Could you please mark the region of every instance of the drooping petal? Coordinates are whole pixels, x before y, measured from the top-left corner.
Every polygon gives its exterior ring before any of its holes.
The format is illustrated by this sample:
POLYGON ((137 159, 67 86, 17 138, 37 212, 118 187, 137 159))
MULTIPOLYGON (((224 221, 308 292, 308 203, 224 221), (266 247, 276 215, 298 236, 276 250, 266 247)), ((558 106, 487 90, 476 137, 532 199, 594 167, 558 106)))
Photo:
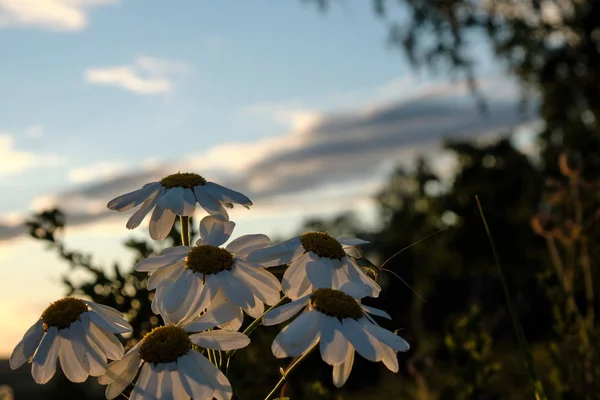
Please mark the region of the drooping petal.
POLYGON ((158 201, 158 205, 163 208, 168 209, 172 212, 177 215, 183 215, 184 209, 184 200, 183 198, 185 189, 181 187, 174 187, 165 190, 164 194, 162 195, 158 201))
POLYGON ((339 290, 340 290, 356 299, 361 299, 371 294, 371 288, 365 284, 353 281, 350 281, 341 286, 339 290))
POLYGON ((194 214, 196 207, 196 202, 197 202, 194 194, 193 189, 189 189, 185 188, 183 194, 183 213, 180 215, 186 216, 190 216, 194 214))
POLYGON ((87 331, 87 337, 91 339, 94 344, 100 348, 109 359, 117 360, 123 357, 124 351, 123 345, 121 343, 114 335, 102 329, 94 322, 90 318, 86 321, 84 321, 84 327, 87 326, 86 333, 87 331))
MULTIPOLYGON (((188 353, 182 356, 177 359, 179 377, 183 387, 187 394, 193 399, 213 399, 214 387, 211 379, 203 374, 197 361, 197 357, 193 357, 194 351, 189 351, 188 353)), ((202 355, 198 354, 200 357, 204 357, 202 355)))
POLYGON ((382 361, 387 368, 392 372, 395 373, 399 371, 399 365, 396 351, 395 351, 390 347, 382 343, 382 348, 383 352, 382 361))
POLYGON ((180 378, 178 369, 169 372, 170 376, 171 383, 172 389, 172 393, 174 400, 190 400, 190 396, 187 394, 185 389, 180 378))
POLYGON ((240 332, 218 331, 208 331, 190 335, 189 337, 191 342, 201 347, 217 350, 228 350, 239 349, 245 347, 250 343, 250 339, 244 334, 240 332))
POLYGON ((322 288, 332 288, 333 272, 334 272, 333 268, 329 263, 325 263, 312 259, 306 263, 306 273, 310 281, 315 289, 322 288))
POLYGON ((199 332, 213 328, 216 326, 226 323, 235 318, 238 314, 240 307, 226 300, 218 304, 210 307, 207 312, 191 323, 187 324, 184 328, 187 332, 199 332))
POLYGON ((239 257, 244 257, 253 251, 264 248, 270 245, 270 240, 268 236, 261 234, 249 234, 237 238, 227 245, 226 248, 228 251, 234 254, 239 257))
POLYGON ((390 320, 392 319, 390 315, 386 312, 382 310, 372 307, 361 304, 361 306, 363 310, 370 314, 382 317, 390 320))
POLYGON ((91 310, 88 312, 90 320, 103 329, 109 332, 116 333, 127 333, 132 331, 132 328, 130 324, 122 318, 117 318, 99 309, 95 310, 91 310))
POLYGON ((205 217, 201 220, 199 229, 201 237, 204 243, 214 246, 220 246, 228 240, 232 233, 235 226, 235 223, 220 216, 212 216, 210 215, 205 217))
POLYGON ((142 205, 129 219, 126 224, 126 229, 134 229, 138 227, 145 218, 150 211, 155 207, 163 193, 164 189, 161 187, 152 194, 142 205))
POLYGON ((165 297, 163 303, 164 311, 167 313, 173 313, 179 309, 189 293, 193 281, 195 281, 194 273, 186 269, 176 281, 170 283, 169 290, 165 293, 165 297))
POLYGON ((233 393, 230 383, 224 374, 204 357, 196 352, 190 352, 191 355, 200 367, 205 376, 210 379, 211 385, 215 388, 214 397, 218 400, 231 400, 233 393))
POLYGON ((22 339, 17 345, 10 356, 9 363, 11 369, 15 369, 18 368, 33 357, 38 346, 44 335, 43 322, 40 318, 26 332, 22 339))
POLYGON ((209 194, 216 199, 222 202, 231 203, 236 203, 248 208, 253 204, 248 197, 238 192, 225 187, 220 185, 213 182, 208 182, 203 186, 209 194))
POLYGON ((67 378, 71 381, 77 383, 83 382, 88 378, 87 366, 81 363, 74 347, 74 340, 71 340, 71 330, 68 328, 59 330, 60 349, 59 352, 59 358, 62 370, 67 378))
POLYGON ((381 287, 377 283, 367 276, 353 260, 349 258, 345 258, 343 266, 347 270, 349 278, 353 281, 357 283, 361 283, 365 284, 371 288, 371 293, 368 295, 371 297, 378 297, 381 291, 381 287))
POLYGON ((153 182, 145 185, 142 188, 126 194, 119 196, 112 200, 108 202, 107 207, 112 210, 115 210, 120 212, 128 210, 141 204, 148 198, 156 191, 160 189, 161 185, 157 182, 153 182))
POLYGON ((156 381, 156 377, 155 377, 150 363, 144 363, 142 367, 140 375, 130 396, 128 400, 142 400, 147 399, 152 397, 148 396, 149 393, 148 388, 152 381, 156 381))
POLYGON ((221 288, 226 297, 232 302, 240 307, 247 309, 254 307, 256 305, 253 293, 248 287, 245 282, 241 280, 229 271, 224 271, 216 275, 221 283, 221 288))
POLYGON ((339 388, 343 386, 347 380, 349 376, 353 366, 355 350, 352 345, 349 345, 345 360, 342 364, 333 366, 333 382, 336 387, 339 388))
POLYGON ((257 262, 273 266, 287 264, 291 262, 296 254, 295 251, 300 248, 302 253, 304 250, 301 246, 301 241, 299 236, 283 242, 255 250, 248 253, 247 260, 250 262, 257 262))
POLYGON ((342 326, 338 319, 336 318, 321 314, 321 327, 320 350, 321 356, 324 361, 330 365, 340 365, 345 361, 348 351, 349 343, 342 333, 342 326))
POLYGON ((157 240, 163 240, 167 237, 171 230, 173 226, 175 219, 176 215, 168 209, 163 208, 157 205, 154 210, 152 214, 149 226, 150 235, 152 239, 157 240))
POLYGON ((110 400, 116 397, 132 382, 142 361, 139 356, 139 342, 135 347, 130 350, 121 360, 115 361, 109 364, 107 368, 106 374, 98 378, 98 382, 101 384, 108 384, 106 391, 106 397, 110 400))
POLYGON ((157 288, 162 282, 166 281, 170 281, 172 282, 175 275, 179 276, 182 272, 183 268, 185 264, 185 260, 183 259, 167 267, 159 269, 151 273, 148 278, 147 286, 147 290, 151 291, 157 288))
POLYGON ((222 203, 209 194, 206 190, 203 185, 199 185, 194 187, 194 191, 195 197, 199 204, 211 215, 222 215, 225 219, 229 218, 227 211, 223 207, 222 203))
POLYGON ((307 295, 291 302, 273 309, 266 314, 263 319, 263 325, 269 326, 281 323, 291 318, 303 309, 307 305, 310 295, 307 295))
POLYGON ((339 242, 339 243, 345 246, 354 246, 366 244, 369 244, 370 242, 357 238, 353 237, 344 236, 340 236, 335 239, 339 242))
POLYGON ((56 369, 56 365, 60 347, 60 340, 58 335, 58 331, 56 327, 50 327, 43 336, 39 346, 34 356, 32 366, 32 375, 36 383, 41 384, 45 384, 54 376, 56 369))
POLYGON ((277 358, 290 357, 294 357, 302 355, 310 347, 319 340, 320 334, 318 327, 319 315, 314 311, 305 311, 298 317, 288 325, 277 335, 272 344, 271 348, 273 353, 277 358))
POLYGON ((379 340, 384 344, 390 347, 395 350, 404 352, 409 350, 410 346, 406 340, 390 331, 383 328, 377 325, 364 321, 361 322, 368 333, 369 333, 379 340))
POLYGON ((188 291, 184 298, 178 306, 177 310, 171 313, 163 313, 161 314, 166 324, 182 324, 197 317, 203 309, 196 308, 196 304, 202 293, 203 287, 201 279, 196 274, 192 273, 189 275, 190 283, 188 291))
POLYGON ((377 339, 366 331, 363 324, 351 318, 346 318, 342 320, 342 332, 359 354, 363 357, 370 361, 377 362, 381 360, 382 354, 381 345, 377 339))
POLYGON ((106 370, 106 357, 97 346, 93 345, 88 342, 87 334, 81 321, 75 321, 68 327, 71 332, 71 341, 79 362, 91 376, 98 376, 104 374, 106 370))
POLYGON ((137 263, 134 269, 139 272, 152 272, 164 268, 168 267, 177 263, 183 260, 187 254, 187 251, 186 254, 175 254, 152 256, 148 258, 142 260, 137 263))
POLYGON ((249 286, 256 297, 262 302, 270 305, 278 302, 280 298, 280 291, 281 289, 279 281, 270 273, 262 269, 256 269, 251 267, 247 267, 241 262, 237 262, 232 271, 233 275, 242 280, 249 286))

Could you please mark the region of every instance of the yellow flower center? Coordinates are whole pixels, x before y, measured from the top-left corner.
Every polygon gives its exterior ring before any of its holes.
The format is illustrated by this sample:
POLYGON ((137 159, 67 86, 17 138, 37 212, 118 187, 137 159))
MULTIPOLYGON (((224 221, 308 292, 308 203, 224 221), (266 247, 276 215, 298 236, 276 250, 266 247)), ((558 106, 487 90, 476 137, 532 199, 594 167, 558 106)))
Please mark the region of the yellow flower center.
POLYGON ((167 188, 180 187, 184 188, 191 189, 199 185, 205 185, 207 181, 203 177, 197 174, 193 173, 179 173, 178 173, 167 176, 163 178, 160 182, 163 187, 167 188))
POLYGON ((195 272, 201 273, 206 275, 211 274, 215 274, 227 270, 231 270, 234 264, 234 258, 232 254, 226 250, 212 245, 200 245, 192 248, 189 252, 185 260, 185 266, 195 272))
POLYGON ((56 301, 50 304, 44 311, 41 316, 44 330, 46 331, 53 326, 60 330, 69 327, 71 323, 79 319, 80 315, 88 310, 87 306, 81 299, 67 297, 56 301))
POLYGON ((317 310, 329 316, 335 317, 341 320, 345 318, 359 319, 364 315, 361 307, 355 299, 342 291, 326 288, 315 289, 310 298, 310 304, 317 310))
POLYGON ((311 232, 301 235, 301 241, 302 245, 306 251, 310 251, 316 254, 320 257, 324 257, 334 259, 342 259, 346 254, 343 249, 341 244, 326 232, 311 232))
POLYGON ((164 326, 155 328, 143 338, 140 347, 139 355, 142 360, 155 364, 164 363, 168 363, 176 361, 179 357, 186 354, 192 348, 192 344, 186 332, 182 328, 172 325, 170 326, 164 326))

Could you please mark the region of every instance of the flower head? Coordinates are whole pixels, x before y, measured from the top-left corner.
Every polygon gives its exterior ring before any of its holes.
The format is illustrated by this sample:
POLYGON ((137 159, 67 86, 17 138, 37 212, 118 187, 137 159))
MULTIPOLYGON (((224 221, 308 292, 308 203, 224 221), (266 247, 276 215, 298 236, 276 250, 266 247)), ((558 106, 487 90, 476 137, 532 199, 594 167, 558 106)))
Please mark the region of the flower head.
POLYGON ((277 358, 301 356, 318 343, 322 359, 333 367, 333 382, 336 387, 341 387, 347 380, 353 365, 355 351, 368 360, 376 362, 382 361, 386 367, 396 373, 399 368, 396 352, 409 350, 409 344, 402 338, 379 326, 369 314, 390 318, 388 314, 381 310, 362 305, 357 299, 364 297, 371 289, 365 285, 349 282, 344 285, 341 290, 320 288, 283 306, 274 309, 266 314, 263 321, 264 325, 274 325, 286 321, 304 309, 301 314, 281 331, 273 341, 272 350, 277 358))
POLYGON ((377 297, 381 290, 380 286, 363 272, 355 260, 346 253, 346 249, 369 242, 357 238, 343 237, 334 238, 325 232, 309 232, 278 244, 256 250, 249 254, 248 260, 261 263, 266 266, 289 264, 282 280, 282 287, 285 295, 293 300, 301 297, 317 288, 331 288, 338 289, 347 282, 351 282, 364 284, 372 288, 369 296, 377 297))
POLYGON ((35 381, 40 384, 46 383, 55 375, 57 359, 59 360, 65 376, 73 382, 84 382, 89 375, 98 376, 105 373, 107 358, 117 360, 123 356, 124 351, 122 343, 113 335, 132 331, 131 327, 120 312, 110 307, 77 298, 67 297, 52 303, 42 314, 40 318, 25 334, 14 350, 10 358, 10 369, 15 369, 27 362, 32 363, 32 374, 35 381))
POLYGON ((213 313, 207 313, 191 324, 179 324, 157 327, 149 333, 120 360, 109 364, 105 375, 99 377, 99 383, 106 385, 106 399, 114 399, 133 381, 140 367, 141 372, 129 398, 133 400, 154 400, 170 398, 177 400, 189 399, 200 400, 208 400, 214 397, 221 399, 231 399, 232 395, 231 385, 225 375, 203 355, 204 349, 223 350, 239 349, 248 345, 250 341, 244 333, 218 330, 202 331, 213 328, 219 323, 225 322, 213 313), (194 350, 192 345, 200 346, 201 352, 194 350))
MULTIPOLYGON (((148 290, 156 289, 156 293, 152 301, 153 312, 162 315, 166 322, 189 321, 197 316, 205 309, 227 301, 244 310, 255 319, 264 312, 264 303, 271 305, 280 300, 280 284, 277 278, 260 266, 247 261, 247 255, 250 251, 270 245, 268 236, 258 234, 242 236, 234 240, 224 248, 219 247, 228 240, 236 224, 216 216, 206 216, 200 223, 200 238, 194 247, 182 246, 167 249, 159 255, 141 261, 134 267, 137 271, 150 273, 148 284, 148 290)), ((239 312, 232 312, 231 319, 240 318, 239 312)))
POLYGON ((167 176, 159 181, 146 184, 142 188, 120 196, 108 202, 107 208, 121 212, 142 205, 131 217, 126 225, 129 230, 138 227, 148 213, 153 210, 150 222, 150 236, 156 240, 162 240, 166 238, 172 228, 176 215, 189 216, 195 212, 197 202, 211 215, 219 215, 227 219, 228 214, 225 208, 232 208, 234 203, 243 205, 247 209, 253 204, 247 197, 240 193, 207 180, 203 177, 194 173, 178 173, 167 176))

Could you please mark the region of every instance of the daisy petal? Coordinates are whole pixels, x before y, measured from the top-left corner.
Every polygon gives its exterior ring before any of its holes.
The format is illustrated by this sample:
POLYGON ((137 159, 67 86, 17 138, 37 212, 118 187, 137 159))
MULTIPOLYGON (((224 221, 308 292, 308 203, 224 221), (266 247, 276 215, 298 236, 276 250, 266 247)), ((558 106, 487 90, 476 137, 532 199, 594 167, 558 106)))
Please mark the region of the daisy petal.
POLYGON ((266 247, 270 245, 270 240, 268 236, 261 234, 252 234, 248 235, 244 235, 234 240, 226 246, 226 249, 237 256, 244 256, 255 250, 261 249, 266 247))
POLYGON ((169 210, 177 215, 183 215, 184 207, 184 200, 183 198, 185 189, 181 187, 174 187, 165 190, 164 194, 159 198, 158 202, 158 206, 169 210))
POLYGON ((267 264, 272 266, 286 264, 290 263, 294 258, 296 250, 300 248, 302 252, 305 251, 301 247, 301 241, 299 236, 283 242, 270 246, 252 251, 248 254, 247 259, 250 262, 258 262, 267 264))
POLYGON ((250 339, 244 334, 240 332, 216 331, 207 331, 188 336, 193 343, 201 347, 217 350, 228 350, 239 349, 245 347, 250 343, 250 339))
POLYGON ((32 375, 36 383, 41 384, 45 384, 54 376, 56 369, 56 365, 60 347, 60 340, 58 335, 58 331, 56 327, 50 327, 43 337, 33 359, 32 368, 32 375))
POLYGON ((201 237, 204 243, 215 246, 220 246, 228 240, 232 233, 235 226, 235 222, 229 221, 220 216, 210 216, 210 215, 203 218, 200 223, 200 228, 199 228, 201 237))
POLYGON ((134 191, 117 197, 114 199, 108 202, 107 207, 112 210, 115 210, 120 212, 128 210, 141 204, 147 199, 156 191, 158 191, 161 186, 159 182, 154 182, 145 185, 140 189, 134 191))
POLYGON ((381 345, 377 339, 367 332, 363 324, 351 318, 346 318, 342 320, 342 332, 359 354, 363 357, 370 361, 377 362, 381 360, 382 354, 381 345))
POLYGON ((399 371, 399 365, 396 351, 394 351, 390 346, 382 345, 383 354, 382 361, 384 364, 391 372, 395 373, 399 371))
POLYGON ((410 346, 406 340, 390 331, 383 328, 377 325, 367 322, 366 321, 363 325, 368 332, 384 344, 390 347, 395 350, 404 352, 409 350, 410 346))
POLYGON ((66 377, 71 381, 77 383, 83 382, 87 379, 88 375, 86 366, 81 364, 74 347, 74 341, 71 337, 71 330, 67 328, 59 331, 60 348, 59 351, 59 360, 63 371, 66 377))
POLYGON ((370 242, 357 238, 345 236, 340 236, 335 239, 339 242, 339 243, 345 246, 354 246, 366 244, 369 244, 370 242))
POLYGON ((189 352, 189 353, 200 367, 206 378, 209 378, 214 388, 214 397, 218 400, 231 400, 233 393, 230 383, 224 374, 203 356, 196 352, 189 352))
POLYGON ((266 314, 263 319, 263 325, 268 326, 278 324, 288 320, 298 313, 301 309, 307 305, 310 295, 307 295, 289 303, 278 307, 273 309, 266 314))
POLYGON ((305 352, 315 343, 319 340, 320 334, 318 327, 318 323, 319 317, 317 312, 313 311, 306 311, 288 325, 277 335, 272 344, 271 348, 274 355, 278 358, 300 356, 305 352))
POLYGON ((163 268, 170 266, 184 259, 188 251, 189 253, 189 248, 186 247, 187 250, 185 254, 163 255, 153 256, 140 261, 135 265, 135 270, 139 272, 151 272, 163 268))
POLYGON ((29 328, 21 340, 14 349, 10 357, 9 364, 11 369, 15 369, 18 368, 33 357, 38 346, 44 335, 43 325, 43 321, 40 319, 29 328))
POLYGON ((190 396, 188 396, 180 378, 178 370, 170 371, 170 376, 172 388, 172 392, 174 400, 190 400, 190 396))
POLYGON ((314 288, 332 288, 333 273, 334 271, 332 267, 329 263, 323 263, 319 261, 312 259, 306 263, 306 273, 314 288))
POLYGON ((371 294, 371 288, 364 284, 352 281, 346 283, 342 285, 339 290, 340 290, 356 299, 361 299, 371 294))
POLYGON ((139 344, 133 348, 120 360, 110 363, 107 368, 106 374, 98 378, 98 382, 101 384, 108 384, 105 395, 109 400, 118 396, 133 380, 138 371, 139 365, 143 362, 139 357, 139 344))
POLYGON ((126 224, 126 229, 134 229, 138 227, 145 218, 150 211, 155 207, 158 201, 164 190, 162 187, 152 194, 142 205, 129 219, 126 224))
POLYGON ((150 398, 149 394, 148 387, 151 381, 156 380, 150 363, 144 363, 142 367, 140 375, 130 396, 128 400, 142 400, 150 398))
POLYGON ((194 187, 195 198, 200 205, 211 215, 220 215, 227 219, 229 218, 227 211, 223 207, 221 203, 207 192, 203 185, 198 186, 194 187))
POLYGON ((372 307, 361 304, 361 306, 363 310, 370 314, 382 317, 390 320, 392 319, 390 315, 386 312, 382 310, 372 307))
MULTIPOLYGON (((195 351, 189 351, 186 355, 182 356, 177 359, 179 377, 184 389, 189 396, 194 399, 212 399, 213 397, 214 390, 209 379, 204 376, 196 359, 193 355, 195 351)), ((200 357, 204 357, 202 355, 198 354, 200 357)))
POLYGON ((196 207, 196 199, 194 193, 192 189, 184 189, 183 196, 183 211, 182 215, 185 216, 190 216, 194 214, 196 207))
POLYGON ((214 328, 215 326, 223 324, 231 320, 236 317, 240 309, 240 307, 228 301, 224 301, 221 303, 208 309, 206 313, 205 313, 193 322, 185 326, 184 329, 188 332, 198 332, 214 328))
POLYGON ((341 324, 338 319, 330 316, 322 315, 321 319, 322 323, 322 331, 320 341, 320 350, 323 361, 324 361, 330 365, 340 365, 345 361, 349 345, 348 341, 341 332, 342 328, 341 324))
POLYGON ((333 382, 336 387, 339 388, 343 386, 347 380, 349 376, 353 366, 355 350, 351 345, 349 345, 348 352, 345 359, 344 363, 337 365, 333 366, 333 382))
POLYGON ((218 200, 222 202, 231 203, 235 203, 240 204, 247 208, 253 204, 248 197, 238 192, 212 182, 207 182, 204 187, 211 196, 218 200))
POLYGON ((109 332, 114 333, 128 333, 132 331, 132 328, 130 324, 122 318, 117 318, 99 309, 95 310, 90 310, 87 315, 90 319, 90 320, 103 329, 109 332))
POLYGON ((151 238, 155 240, 163 240, 167 237, 171 230, 176 216, 174 213, 167 209, 161 207, 157 205, 152 214, 149 226, 150 234, 151 238))

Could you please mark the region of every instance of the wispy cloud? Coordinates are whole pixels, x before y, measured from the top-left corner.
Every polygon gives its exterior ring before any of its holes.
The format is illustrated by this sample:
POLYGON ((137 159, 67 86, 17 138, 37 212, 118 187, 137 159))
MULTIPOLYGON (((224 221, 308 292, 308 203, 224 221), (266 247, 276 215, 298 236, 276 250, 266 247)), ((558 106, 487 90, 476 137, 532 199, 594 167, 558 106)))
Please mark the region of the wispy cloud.
POLYGON ((17 149, 15 148, 13 135, 0 132, 0 179, 9 176, 16 174, 35 167, 49 167, 61 165, 64 160, 59 155, 45 154, 39 154, 17 149))
POLYGON ((127 164, 123 162, 110 162, 106 161, 84 166, 74 167, 67 172, 67 179, 73 183, 84 183, 94 181, 101 181, 108 180, 117 176, 123 172, 126 168, 127 164))
POLYGON ((112 86, 143 95, 167 93, 172 92, 174 88, 174 78, 187 72, 188 68, 187 64, 177 61, 146 56, 138 56, 133 64, 116 66, 89 68, 84 71, 83 77, 85 81, 92 84, 112 86))
POLYGON ((54 30, 65 31, 75 31, 82 30, 88 24, 88 12, 91 7, 106 4, 119 2, 119 0, 0 0, 0 27, 11 27, 15 26, 24 27, 31 27, 54 30))
MULTIPOLYGON (((339 202, 347 204, 347 199, 366 199, 371 193, 365 193, 366 188, 373 187, 373 182, 383 183, 394 165, 411 163, 421 153, 438 151, 440 138, 481 138, 508 131, 536 119, 534 115, 521 116, 517 106, 517 97, 490 96, 488 115, 481 115, 472 101, 468 101, 469 93, 457 85, 415 95, 412 99, 405 99, 374 108, 362 108, 342 113, 323 113, 310 124, 297 124, 289 117, 290 130, 286 134, 251 142, 228 143, 195 153, 192 149, 177 162, 156 162, 124 174, 97 182, 89 181, 84 185, 38 200, 37 206, 55 204, 75 213, 69 224, 84 224, 105 219, 116 214, 106 211, 106 202, 114 196, 139 188, 144 184, 180 170, 194 171, 250 196, 258 207, 279 202, 287 207, 299 206, 303 209, 320 209, 323 200, 321 194, 329 192, 335 187, 335 193, 343 192, 345 200, 339 202)), ((8 227, 5 233, 0 226, 0 238, 16 233, 8 227)), ((257 107, 258 113, 265 110, 257 107)))

